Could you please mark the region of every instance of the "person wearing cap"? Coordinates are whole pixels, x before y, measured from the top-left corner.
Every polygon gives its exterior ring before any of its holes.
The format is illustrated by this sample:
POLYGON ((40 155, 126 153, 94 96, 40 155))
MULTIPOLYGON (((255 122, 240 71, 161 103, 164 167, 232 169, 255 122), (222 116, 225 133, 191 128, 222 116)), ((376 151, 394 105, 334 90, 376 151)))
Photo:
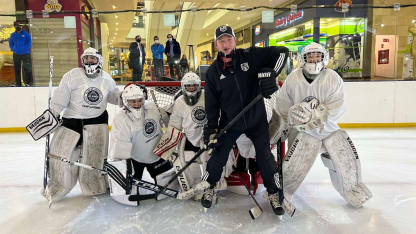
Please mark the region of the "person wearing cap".
POLYGON ((16 87, 22 86, 21 81, 21 67, 23 63, 23 67, 24 75, 23 75, 25 86, 31 86, 33 82, 32 75, 32 67, 31 62, 30 49, 32 45, 31 35, 25 30, 21 26, 19 21, 15 21, 14 26, 16 31, 11 34, 9 41, 9 46, 13 53, 14 66, 15 72, 15 76, 16 84, 12 86, 18 86, 16 87))
POLYGON ((216 142, 212 139, 257 96, 261 94, 268 99, 277 89, 277 77, 285 65, 289 50, 285 47, 268 47, 264 48, 252 47, 245 49, 236 49, 236 39, 233 29, 229 26, 222 25, 215 30, 214 44, 218 50, 218 57, 210 66, 206 74, 205 93, 205 105, 208 122, 204 129, 204 142, 206 147, 212 143, 216 146, 214 150, 208 149, 211 156, 207 164, 206 172, 202 177, 203 181, 196 187, 204 192, 201 202, 205 208, 211 208, 212 200, 215 195, 215 185, 220 180, 223 169, 227 162, 230 150, 240 135, 245 134, 254 144, 260 173, 267 191, 266 197, 271 203, 275 215, 283 215, 284 211, 278 203, 278 187, 275 180, 278 176, 276 163, 270 149, 270 145, 267 116, 263 98, 256 103, 240 118, 216 142))

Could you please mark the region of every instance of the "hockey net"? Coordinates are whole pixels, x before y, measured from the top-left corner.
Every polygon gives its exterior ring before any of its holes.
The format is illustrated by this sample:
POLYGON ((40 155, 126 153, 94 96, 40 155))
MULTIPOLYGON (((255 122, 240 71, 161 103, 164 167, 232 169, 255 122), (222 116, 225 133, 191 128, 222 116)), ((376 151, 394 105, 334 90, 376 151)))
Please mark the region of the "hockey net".
MULTIPOLYGON (((166 111, 171 107, 174 102, 175 95, 180 91, 181 87, 181 82, 157 81, 159 82, 135 82, 133 83, 146 86, 148 93, 148 100, 152 102, 154 101, 150 92, 152 89, 155 95, 158 106, 166 111)), ((271 99, 264 99, 265 101, 266 110, 270 113, 272 113, 271 110, 276 108, 276 104, 277 92, 272 95, 271 99)), ((277 147, 275 146, 272 148, 272 152, 275 157, 277 157, 277 150, 280 148, 281 154, 283 158, 285 150, 285 144, 283 141, 280 147, 277 147)), ((205 82, 201 82, 201 86, 205 86, 205 82)), ((133 84, 131 83, 126 85, 133 84)))

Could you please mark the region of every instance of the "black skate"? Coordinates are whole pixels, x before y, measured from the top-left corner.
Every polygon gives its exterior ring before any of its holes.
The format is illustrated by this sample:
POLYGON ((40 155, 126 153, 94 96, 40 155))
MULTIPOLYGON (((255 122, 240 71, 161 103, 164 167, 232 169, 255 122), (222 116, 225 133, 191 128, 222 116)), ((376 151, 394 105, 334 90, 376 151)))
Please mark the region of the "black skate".
POLYGON ((218 201, 217 192, 213 190, 215 189, 213 188, 208 188, 210 189, 206 189, 203 195, 202 194, 201 203, 204 208, 205 213, 209 207, 210 209, 214 201, 214 203, 217 203, 218 201))
POLYGON ((273 210, 273 211, 276 215, 280 216, 280 220, 283 215, 284 215, 285 211, 284 210, 281 206, 279 202, 279 196, 277 190, 275 193, 271 193, 270 196, 267 191, 264 194, 264 199, 269 201, 273 210))

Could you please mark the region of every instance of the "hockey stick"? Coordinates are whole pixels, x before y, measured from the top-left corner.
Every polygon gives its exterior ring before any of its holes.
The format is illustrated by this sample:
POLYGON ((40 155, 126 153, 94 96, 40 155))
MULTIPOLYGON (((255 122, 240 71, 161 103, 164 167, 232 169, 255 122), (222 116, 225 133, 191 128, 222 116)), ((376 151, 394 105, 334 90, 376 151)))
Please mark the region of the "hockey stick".
POLYGON ((247 190, 249 194, 253 200, 256 204, 257 206, 249 210, 249 213, 252 219, 255 219, 262 214, 263 211, 261 207, 257 201, 254 197, 252 193, 245 183, 240 174, 238 171, 235 171, 238 176, 240 180, 243 184, 247 190))
MULTIPOLYGON (((189 184, 185 174, 181 173, 179 176, 178 180, 181 187, 183 191, 186 191, 190 189, 189 184)), ((180 160, 179 156, 176 152, 178 148, 178 146, 176 146, 176 148, 172 154, 172 155, 176 156, 176 158, 173 163, 173 167, 176 173, 178 174, 178 172, 183 166, 180 160)), ((164 134, 166 129, 167 129, 163 119, 163 117, 159 107, 158 104, 156 97, 153 90, 150 90, 153 100, 158 110, 160 116, 160 120, 162 124, 162 130, 164 134)))
MULTIPOLYGON (((49 159, 48 155, 50 150, 49 143, 50 145, 50 134, 47 134, 46 138, 45 153, 44 172, 44 178, 43 185, 45 190, 46 190, 48 177, 49 165, 49 159)), ((53 56, 50 56, 49 71, 49 86, 48 105, 49 110, 50 108, 51 99, 52 85, 53 67, 53 56)))
MULTIPOLYGON (((103 169, 96 168, 88 165, 73 161, 68 160, 59 156, 51 154, 48 154, 49 157, 56 159, 69 164, 85 168, 86 169, 95 171, 103 175, 107 174, 117 182, 121 187, 127 191, 126 187, 128 187, 130 183, 121 173, 117 168, 105 161, 103 169)), ((179 192, 168 188, 166 189, 162 186, 149 182, 131 177, 130 180, 132 184, 142 188, 174 198, 176 198, 179 192)), ((138 200, 143 200, 148 199, 148 195, 143 195, 144 197, 138 200)))
MULTIPOLYGON (((256 98, 249 103, 244 109, 227 124, 225 128, 220 131, 220 133, 215 136, 214 139, 218 139, 224 134, 225 134, 228 129, 245 113, 259 100, 263 97, 260 93, 256 98)), ((195 162, 198 157, 205 151, 210 148, 214 150, 213 144, 209 144, 207 148, 204 148, 197 152, 193 158, 188 161, 176 175, 172 177, 164 187, 166 188, 181 174, 194 162, 195 162)))

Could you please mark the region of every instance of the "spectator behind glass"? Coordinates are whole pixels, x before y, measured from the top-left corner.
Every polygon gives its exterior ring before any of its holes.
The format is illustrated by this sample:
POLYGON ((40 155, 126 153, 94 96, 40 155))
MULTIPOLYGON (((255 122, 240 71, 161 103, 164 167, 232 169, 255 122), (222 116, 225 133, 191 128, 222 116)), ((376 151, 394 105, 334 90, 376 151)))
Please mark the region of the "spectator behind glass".
POLYGON ((130 53, 129 60, 130 58, 129 66, 133 71, 133 78, 132 76, 133 81, 142 81, 143 65, 144 67, 146 53, 143 44, 139 43, 141 42, 141 36, 137 35, 135 38, 136 41, 131 43, 129 49, 130 53))
POLYGON ((33 85, 32 72, 31 58, 30 53, 30 49, 32 45, 32 42, 30 34, 22 28, 19 21, 15 21, 14 26, 16 30, 15 32, 11 34, 9 41, 9 48, 13 51, 13 55, 15 74, 16 85, 12 85, 18 87, 22 86, 21 81, 21 67, 23 64, 23 72, 24 70, 23 77, 25 86, 29 86, 33 85))
POLYGON ((158 81, 159 79, 160 76, 164 76, 163 56, 163 54, 165 51, 165 49, 163 45, 159 43, 159 39, 158 36, 155 36, 154 38, 155 44, 152 45, 151 48, 153 55, 153 60, 155 76, 158 81))
POLYGON ((189 66, 188 61, 186 57, 186 55, 183 55, 180 61, 181 71, 181 77, 183 77, 183 75, 189 71, 189 66))
POLYGON ((167 41, 165 47, 165 53, 167 57, 167 61, 169 65, 171 78, 175 78, 175 72, 173 71, 173 67, 175 67, 176 73, 179 79, 179 63, 181 52, 180 44, 173 38, 172 34, 168 34, 167 37, 167 41))

